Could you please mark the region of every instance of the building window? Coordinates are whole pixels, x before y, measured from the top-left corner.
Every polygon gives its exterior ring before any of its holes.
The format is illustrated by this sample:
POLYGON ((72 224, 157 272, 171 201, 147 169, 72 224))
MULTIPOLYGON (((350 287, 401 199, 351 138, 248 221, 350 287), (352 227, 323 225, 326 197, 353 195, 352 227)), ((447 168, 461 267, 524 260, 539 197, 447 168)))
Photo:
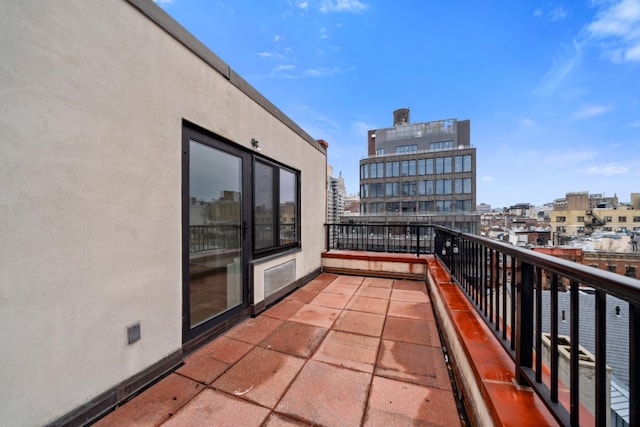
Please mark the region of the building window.
POLYGON ((577 222, 582 223, 586 222, 585 221, 585 217, 583 216, 577 216, 577 222))
POLYGON ((471 205, 471 200, 456 200, 455 203, 455 210, 458 212, 467 212, 472 210, 471 205))
POLYGON ((376 155, 379 156, 384 155, 384 148, 377 148, 376 151, 376 155))
POLYGON ((432 201, 419 201, 418 204, 418 208, 419 212, 424 213, 432 213, 434 210, 434 202, 432 201))
POLYGON ((440 150, 453 149, 454 145, 454 141, 452 140, 447 140, 449 141, 444 141, 434 142, 430 144, 430 149, 433 150, 440 150))
POLYGON ((557 216, 556 218, 556 222, 566 222, 566 217, 564 216, 557 216))
POLYGON ((408 182, 402 182, 402 196, 415 196, 416 194, 416 182, 414 181, 410 181, 408 182))
POLYGON ((627 222, 627 217, 625 216, 619 216, 618 218, 618 222, 627 222))
POLYGON ((436 158, 436 174, 451 173, 452 171, 452 158, 450 157, 442 157, 440 158, 436 158))
POLYGON ((386 165, 386 176, 389 177, 399 177, 399 163, 398 161, 395 161, 391 162, 387 162, 386 165))
POLYGON ((633 222, 640 222, 640 216, 633 216, 633 222))
POLYGON ((399 154, 412 153, 417 152, 417 145, 407 145, 403 146, 400 146, 396 147, 396 153, 399 154))
POLYGON ((470 172, 471 170, 471 155, 465 155, 463 156, 455 156, 454 165, 454 170, 456 173, 463 172, 470 172))
POLYGON ((433 174, 434 172, 434 159, 430 158, 428 159, 419 159, 418 162, 418 174, 421 175, 433 174))
POLYGON ((370 177, 373 178, 382 178, 384 177, 383 173, 384 163, 373 163, 371 164, 370 177))
POLYGON ((436 180, 436 194, 439 195, 448 195, 452 193, 452 184, 450 179, 446 179, 442 180, 436 180))
POLYGON ((400 206, 399 202, 387 202, 386 205, 386 212, 391 213, 399 212, 400 208, 400 206))
POLYGON ((439 200, 441 201, 436 201, 436 212, 442 213, 451 212, 451 200, 443 200, 445 201, 439 200))
POLYGON ((369 196, 369 190, 368 192, 369 187, 368 184, 365 184, 361 185, 361 197, 364 198, 368 198, 369 196))
POLYGON ((410 202, 402 202, 402 212, 405 213, 415 213, 416 211, 416 202, 414 201, 410 202))
POLYGON ((612 220, 612 216, 605 216, 603 217, 604 221, 609 222, 613 221, 612 220))
POLYGON ((384 204, 381 202, 377 202, 375 203, 371 203, 370 206, 370 213, 382 213, 384 204))
POLYGON ((383 183, 373 183, 371 184, 370 185, 370 196, 371 198, 380 197, 384 197, 384 194, 385 188, 383 183))
POLYGON ((608 264, 610 265, 607 265, 607 271, 616 273, 616 265, 612 264, 608 264))
POLYGON ((395 182, 391 183, 387 182, 389 183, 386 183, 386 196, 389 197, 399 196, 399 183, 395 182))
POLYGON ((626 266, 625 267, 625 276, 631 277, 632 278, 636 278, 636 266, 628 265, 626 266))
POLYGON ((583 226, 579 226, 578 228, 577 226, 577 233, 584 233, 584 229, 585 230, 583 226))
POLYGON ((411 176, 416 175, 416 161, 414 160, 406 160, 401 162, 401 176, 411 176))
POLYGON ((557 228, 556 226, 556 231, 559 233, 566 233, 566 227, 562 226, 558 226, 557 228))
POLYGON ((299 246, 299 191, 298 187, 299 173, 266 161, 256 159, 254 169, 255 178, 254 185, 254 214, 255 228, 254 251, 256 255, 274 252, 278 250, 299 246))
POLYGON ((460 179, 455 179, 455 181, 454 190, 455 194, 471 194, 471 178, 458 178, 460 179))
POLYGON ((418 184, 418 194, 421 195, 433 195, 434 193, 434 183, 431 179, 426 181, 419 181, 418 184))
POLYGON ((360 175, 361 179, 368 179, 369 165, 370 164, 363 164, 365 165, 361 165, 360 175))

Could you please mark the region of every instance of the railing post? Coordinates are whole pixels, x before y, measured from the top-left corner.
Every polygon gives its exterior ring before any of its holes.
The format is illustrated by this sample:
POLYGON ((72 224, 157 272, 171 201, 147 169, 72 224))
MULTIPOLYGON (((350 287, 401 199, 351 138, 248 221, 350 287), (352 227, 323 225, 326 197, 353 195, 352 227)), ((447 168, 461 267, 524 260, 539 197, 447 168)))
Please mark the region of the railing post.
MULTIPOLYGON (((638 306, 635 302, 629 302, 629 384, 630 398, 629 402, 640 402, 640 369, 637 358, 640 357, 640 326, 640 310, 638 306)), ((640 405, 632 403, 629 407, 630 412, 629 417, 629 425, 635 426, 640 424, 640 405)))
POLYGON ((595 408, 595 414, 596 426, 606 426, 609 415, 607 409, 606 362, 606 293, 601 290, 596 290, 595 295, 595 368, 596 373, 595 408))
POLYGON ((325 224, 325 244, 327 252, 331 251, 330 250, 330 228, 331 228, 330 224, 325 224))
POLYGON ((534 269, 532 265, 521 261, 520 270, 520 280, 517 280, 512 274, 512 284, 518 284, 516 314, 516 358, 517 380, 520 384, 527 384, 524 373, 522 373, 521 368, 532 368, 533 338, 533 309, 534 305, 533 284, 533 279, 534 269))

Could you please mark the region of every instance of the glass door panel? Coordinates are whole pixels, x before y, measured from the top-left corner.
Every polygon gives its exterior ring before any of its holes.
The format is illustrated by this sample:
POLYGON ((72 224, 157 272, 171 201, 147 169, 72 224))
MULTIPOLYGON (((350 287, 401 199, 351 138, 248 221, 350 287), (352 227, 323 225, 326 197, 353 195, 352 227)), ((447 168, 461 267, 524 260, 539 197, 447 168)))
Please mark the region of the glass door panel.
POLYGON ((243 257, 242 250, 244 234, 242 212, 242 158, 219 149, 195 141, 189 140, 189 255, 188 270, 189 326, 193 328, 243 303, 243 257))

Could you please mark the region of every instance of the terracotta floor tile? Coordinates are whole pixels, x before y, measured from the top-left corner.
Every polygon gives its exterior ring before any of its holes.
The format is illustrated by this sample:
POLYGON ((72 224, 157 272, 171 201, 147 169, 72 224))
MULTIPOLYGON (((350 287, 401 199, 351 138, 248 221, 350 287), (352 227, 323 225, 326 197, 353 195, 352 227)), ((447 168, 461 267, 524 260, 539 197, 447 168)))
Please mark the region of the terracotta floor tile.
POLYGON ((387 313, 388 316, 409 318, 427 320, 434 320, 434 313, 431 304, 416 303, 401 301, 390 301, 387 313))
POLYGON ((342 284, 333 282, 326 287, 321 293, 333 293, 342 294, 346 295, 351 296, 355 294, 359 287, 358 285, 348 284, 342 284))
POLYGON ((244 400, 227 395, 221 392, 210 389, 206 389, 191 401, 167 422, 162 425, 164 427, 180 427, 207 426, 236 427, 240 425, 247 426, 260 426, 270 413, 269 409, 251 403, 244 400))
POLYGON ((298 310, 290 319, 292 321, 307 324, 324 328, 330 328, 338 317, 340 310, 332 308, 307 304, 298 310))
POLYGON ((223 336, 220 336, 211 342, 196 350, 199 353, 208 355, 218 360, 228 363, 234 363, 238 360, 254 347, 254 345, 247 343, 223 336))
POLYGON ((277 412, 317 424, 328 426, 360 426, 363 418, 371 375, 366 373, 340 368, 311 360, 309 360, 276 408, 277 412))
POLYGON ((224 372, 230 365, 230 363, 223 362, 213 358, 208 354, 197 351, 185 358, 183 366, 176 370, 176 373, 205 384, 209 384, 224 372))
POLYGON ((382 340, 381 346, 375 371, 376 375, 432 387, 436 387, 445 390, 451 390, 449 375, 444 360, 444 356, 440 348, 387 340, 382 340))
POLYGON ((289 320, 298 310, 302 308, 305 304, 298 301, 284 300, 279 302, 265 311, 262 315, 272 317, 283 320, 289 320))
POLYGON ((168 419, 196 395, 204 390, 205 386, 189 379, 176 374, 171 374, 128 402, 97 422, 94 426, 113 426, 118 425, 155 426, 168 419))
POLYGON ((422 291, 418 290, 412 290, 396 289, 394 288, 391 294, 391 300, 396 301, 401 301, 419 303, 429 303, 430 301, 429 297, 427 293, 426 289, 422 291))
POLYGON ((272 413, 267 420, 261 427, 308 427, 309 424, 296 419, 290 418, 280 414, 272 413))
POLYGON ((337 275, 337 277, 333 280, 332 284, 339 284, 354 285, 358 286, 363 282, 364 278, 360 276, 341 275, 337 275))
POLYGON ((350 294, 334 293, 323 292, 318 294, 310 303, 310 304, 340 309, 344 308, 352 297, 350 294))
POLYGON ((301 369, 304 363, 303 359, 260 347, 256 347, 238 362, 226 371, 222 376, 212 383, 211 387, 222 390, 230 394, 239 395, 243 399, 250 400, 264 406, 273 408, 280 399, 285 390, 301 369))
POLYGON ((380 340, 379 338, 347 333, 336 331, 330 331, 318 349, 313 356, 313 360, 316 360, 365 372, 372 373, 377 357, 380 340))
POLYGON ((363 281, 362 284, 364 286, 371 287, 386 288, 391 289, 393 285, 393 279, 379 278, 366 277, 363 281))
POLYGON ((384 315, 355 311, 345 310, 336 321, 333 329, 353 333, 377 337, 381 336, 385 319, 384 315))
POLYGON ((374 377, 368 403, 364 426, 378 426, 382 427, 397 426, 414 426, 418 425, 433 426, 460 426, 461 423, 455 401, 451 392, 415 385, 380 377, 374 377))
POLYGON ((369 286, 367 287, 361 287, 356 293, 356 295, 384 299, 388 301, 391 293, 391 288, 385 288, 369 286))
POLYGON ((270 335, 261 342, 260 346, 292 355, 307 358, 311 356, 328 331, 327 329, 301 323, 288 321, 284 323, 270 335))
POLYGON ((307 304, 317 296, 319 291, 314 291, 306 287, 297 290, 285 298, 285 300, 298 301, 307 304))
POLYGON ((435 321, 431 320, 423 320, 407 318, 393 317, 387 317, 384 328, 382 337, 385 339, 412 343, 437 347, 441 347, 440 339, 438 333, 435 321))
POLYGON ((388 304, 388 299, 375 298, 363 296, 354 296, 350 301, 346 308, 353 311, 359 311, 372 313, 385 315, 387 310, 388 304))
POLYGON ((393 280, 393 290, 407 290, 416 291, 427 292, 427 287, 425 281, 413 280, 393 280))
POLYGON ((285 321, 267 316, 259 316, 259 317, 248 319, 233 328, 225 333, 224 336, 252 344, 257 344, 263 340, 267 336, 271 333, 285 321))
POLYGON ((315 279, 314 280, 305 285, 302 289, 314 292, 320 292, 324 290, 331 282, 332 281, 326 281, 315 279))

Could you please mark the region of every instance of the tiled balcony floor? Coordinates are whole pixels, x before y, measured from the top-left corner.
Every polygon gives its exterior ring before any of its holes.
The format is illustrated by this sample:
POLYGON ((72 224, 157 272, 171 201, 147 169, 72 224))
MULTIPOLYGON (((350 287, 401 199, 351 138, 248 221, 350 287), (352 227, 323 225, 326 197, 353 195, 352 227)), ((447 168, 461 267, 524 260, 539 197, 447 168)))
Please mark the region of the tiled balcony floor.
POLYGON ((297 425, 350 426, 461 425, 431 306, 424 282, 323 274, 255 318, 247 320, 189 355, 182 367, 99 421, 98 426, 126 425, 145 426, 290 426, 297 425))

